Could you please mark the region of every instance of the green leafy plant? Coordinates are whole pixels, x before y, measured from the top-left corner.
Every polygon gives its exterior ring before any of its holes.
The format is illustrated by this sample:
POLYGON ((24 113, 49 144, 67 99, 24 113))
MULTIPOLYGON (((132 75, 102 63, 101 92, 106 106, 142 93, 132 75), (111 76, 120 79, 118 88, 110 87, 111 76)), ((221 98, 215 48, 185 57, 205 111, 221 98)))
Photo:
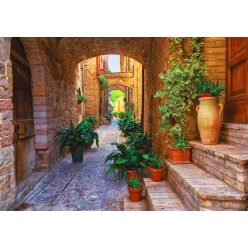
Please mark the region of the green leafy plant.
POLYGON ((151 148, 151 139, 150 135, 147 134, 134 132, 129 135, 126 140, 126 144, 130 146, 134 146, 137 150, 142 149, 144 149, 144 152, 149 152, 151 148))
POLYGON ((83 134, 85 138, 84 139, 84 144, 87 145, 91 146, 94 142, 95 141, 98 148, 99 146, 99 136, 97 132, 95 130, 94 132, 94 127, 92 123, 89 119, 85 119, 78 124, 80 130, 83 134))
POLYGON ((86 121, 90 123, 91 123, 93 128, 97 125, 98 125, 98 121, 94 116, 90 116, 84 119, 84 121, 86 121))
POLYGON ((137 178, 131 178, 128 182, 128 186, 131 188, 139 189, 142 188, 142 185, 139 179, 137 178))
POLYGON ((188 114, 192 108, 198 96, 197 84, 195 83, 197 78, 201 77, 206 75, 206 68, 204 61, 202 50, 203 45, 202 38, 195 37, 190 40, 189 52, 185 52, 184 45, 185 38, 178 37, 178 38, 169 38, 169 46, 168 61, 166 65, 166 71, 158 76, 163 80, 164 84, 162 89, 156 92, 155 97, 164 98, 166 102, 158 106, 162 116, 161 123, 161 130, 166 129, 173 141, 175 132, 171 131, 172 127, 179 131, 179 136, 183 135, 186 127, 185 125, 187 122, 188 114))
POLYGON ((76 94, 76 99, 79 101, 81 101, 85 103, 87 102, 87 97, 81 94, 81 90, 82 89, 78 88, 76 94))
POLYGON ((138 171, 139 169, 144 168, 144 164, 141 164, 142 159, 142 155, 139 153, 137 151, 134 147, 130 146, 125 146, 124 144, 120 144, 116 142, 111 144, 116 146, 116 150, 115 150, 108 155, 105 161, 105 163, 108 161, 112 161, 109 168, 107 172, 107 174, 115 174, 116 171, 118 171, 117 176, 116 174, 117 179, 122 179, 127 171, 130 170, 138 171))
POLYGON ((56 136, 59 136, 59 139, 60 149, 62 149, 66 147, 69 147, 71 151, 75 151, 79 146, 83 146, 87 141, 87 137, 81 128, 81 126, 80 125, 74 126, 73 122, 71 120, 68 128, 62 128, 62 130, 58 132, 57 132, 56 136))
POLYGON ((208 94, 217 98, 218 101, 220 97, 222 92, 225 91, 226 87, 221 85, 218 80, 215 84, 212 80, 209 81, 205 80, 203 76, 201 76, 196 79, 196 83, 198 88, 198 91, 197 91, 200 96, 204 94, 208 94))
POLYGON ((123 132, 128 134, 129 135, 134 132, 141 132, 142 130, 142 129, 141 125, 134 120, 132 119, 128 119, 121 131, 123 131, 123 132))
POLYGON ((104 90, 108 88, 108 81, 106 77, 104 76, 100 76, 100 79, 101 89, 104 90))
POLYGON ((171 145, 171 146, 176 148, 180 148, 185 152, 187 148, 191 147, 190 146, 189 142, 185 139, 184 135, 180 135, 182 136, 174 137, 174 141, 171 145))
POLYGON ((144 160, 141 163, 145 166, 150 167, 155 169, 159 169, 162 168, 162 164, 164 161, 164 160, 159 158, 157 155, 153 155, 149 153, 143 155, 144 160))

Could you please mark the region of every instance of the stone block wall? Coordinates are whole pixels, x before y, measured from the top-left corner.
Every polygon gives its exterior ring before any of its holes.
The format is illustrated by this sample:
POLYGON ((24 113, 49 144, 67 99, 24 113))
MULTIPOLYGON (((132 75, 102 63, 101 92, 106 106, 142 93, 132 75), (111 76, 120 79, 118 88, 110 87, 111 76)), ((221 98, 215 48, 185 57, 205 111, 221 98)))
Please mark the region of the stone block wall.
POLYGON ((6 209, 14 200, 15 192, 15 183, 14 160, 13 135, 14 128, 12 123, 13 117, 12 92, 13 85, 11 61, 9 60, 10 50, 10 38, 0 38, 0 210, 6 209))
POLYGON ((96 57, 93 58, 89 59, 88 59, 84 61, 85 74, 84 74, 85 94, 86 96, 88 101, 85 105, 85 117, 92 116, 96 117, 99 120, 100 97, 100 92, 101 94, 99 80, 97 74, 96 57))

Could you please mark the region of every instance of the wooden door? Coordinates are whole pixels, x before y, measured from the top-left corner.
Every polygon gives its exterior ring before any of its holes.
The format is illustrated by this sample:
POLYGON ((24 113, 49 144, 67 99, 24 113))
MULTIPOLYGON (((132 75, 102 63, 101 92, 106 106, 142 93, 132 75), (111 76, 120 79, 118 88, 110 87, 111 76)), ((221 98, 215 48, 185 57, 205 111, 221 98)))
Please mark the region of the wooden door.
POLYGON ((226 99, 224 117, 224 122, 231 123, 248 123, 248 38, 242 37, 237 37, 233 38, 229 37, 231 38, 227 38, 227 82, 226 99))
POLYGON ((17 38, 12 38, 11 52, 11 56, 13 76, 13 110, 14 138, 15 160, 15 169, 16 179, 17 183, 21 181, 30 175, 34 169, 35 163, 34 133, 33 111, 32 102, 31 79, 31 75, 28 62, 21 41, 17 38))

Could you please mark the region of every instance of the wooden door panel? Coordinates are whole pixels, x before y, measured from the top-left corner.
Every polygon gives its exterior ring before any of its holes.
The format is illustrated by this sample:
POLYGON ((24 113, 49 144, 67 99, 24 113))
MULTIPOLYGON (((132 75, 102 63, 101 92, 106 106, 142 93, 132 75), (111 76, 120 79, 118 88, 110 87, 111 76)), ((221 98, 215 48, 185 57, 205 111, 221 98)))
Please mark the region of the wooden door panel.
POLYGON ((248 105, 248 38, 244 37, 237 37, 233 38, 229 37, 231 38, 227 38, 227 81, 226 100, 224 116, 224 122, 243 123, 248 123, 248 111, 247 113, 248 105))

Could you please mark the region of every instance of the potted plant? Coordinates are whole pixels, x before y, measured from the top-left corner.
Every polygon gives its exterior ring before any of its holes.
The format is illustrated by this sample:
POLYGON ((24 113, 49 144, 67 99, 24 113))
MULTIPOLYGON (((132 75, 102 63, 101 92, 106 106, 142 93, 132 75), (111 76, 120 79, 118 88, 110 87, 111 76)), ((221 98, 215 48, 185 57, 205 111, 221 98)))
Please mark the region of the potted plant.
POLYGON ((150 151, 151 147, 151 139, 150 135, 142 133, 134 132, 129 135, 126 140, 126 144, 130 146, 134 146, 138 151, 142 153, 146 153, 150 151))
POLYGON ((102 76, 99 77, 100 82, 101 90, 106 90, 108 87, 108 81, 106 77, 102 75, 102 76))
POLYGON ((87 122, 91 123, 93 128, 96 129, 99 123, 97 119, 93 116, 90 116, 86 118, 85 117, 84 121, 89 121, 87 122))
POLYGON ((84 145, 87 138, 82 131, 80 125, 77 125, 76 128, 71 120, 68 128, 64 128, 55 135, 60 137, 59 138, 60 149, 62 149, 69 146, 72 157, 73 164, 74 163, 83 162, 83 145, 84 145))
POLYGON ((174 141, 169 145, 168 146, 168 161, 169 161, 175 164, 184 164, 191 163, 190 156, 190 152, 191 148, 189 142, 185 139, 184 134, 178 135, 179 134, 175 134, 174 137, 174 141))
POLYGON ((79 123, 79 127, 84 136, 84 148, 89 149, 93 144, 95 140, 97 147, 99 147, 99 136, 97 132, 95 131, 94 130, 94 123, 96 123, 91 121, 94 121, 90 118, 86 119, 88 118, 85 119, 79 123))
POLYGON ((201 140, 202 144, 212 145, 217 144, 219 139, 220 132, 222 119, 223 104, 219 103, 219 99, 222 92, 227 88, 223 86, 217 81, 215 84, 211 81, 206 81, 203 77, 199 77, 196 81, 198 87, 198 91, 200 98, 199 97, 200 104, 195 108, 198 113, 197 118, 197 122, 201 140))
POLYGON ((133 146, 126 146, 126 145, 115 142, 111 144, 116 146, 116 149, 108 155, 105 161, 105 163, 108 161, 112 161, 107 172, 107 174, 115 174, 116 170, 117 172, 117 176, 116 174, 117 179, 122 179, 126 174, 128 179, 132 178, 133 177, 137 178, 138 177, 142 178, 142 172, 144 167, 146 166, 141 163, 142 159, 142 155, 139 153, 137 151, 133 146))
POLYGON ((131 201, 136 202, 140 201, 143 189, 143 186, 138 178, 132 178, 128 180, 128 185, 129 197, 131 201))
POLYGON ((79 87, 76 93, 76 95, 77 103, 80 104, 83 102, 86 103, 87 101, 87 97, 81 94, 81 90, 79 87))
POLYGON ((144 161, 141 163, 144 163, 144 165, 148 166, 152 181, 156 182, 160 182, 164 173, 164 167, 162 165, 163 160, 159 158, 158 157, 157 155, 153 155, 148 153, 143 155, 144 161))

